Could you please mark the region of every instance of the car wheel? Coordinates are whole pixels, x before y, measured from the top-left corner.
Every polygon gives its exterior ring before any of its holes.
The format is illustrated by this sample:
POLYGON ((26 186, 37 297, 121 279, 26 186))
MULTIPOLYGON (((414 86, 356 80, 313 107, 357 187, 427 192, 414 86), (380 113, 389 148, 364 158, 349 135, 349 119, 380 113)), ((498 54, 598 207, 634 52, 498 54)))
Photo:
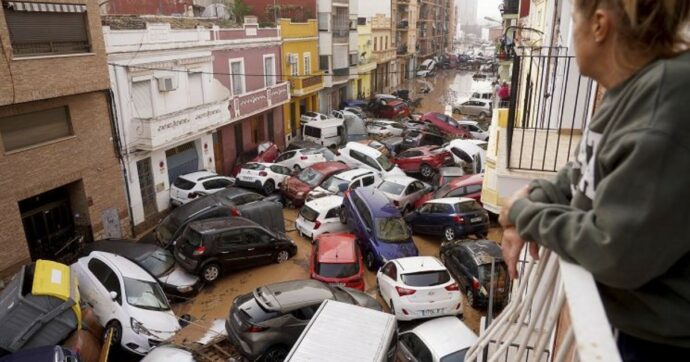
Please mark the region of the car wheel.
POLYGON ((296 173, 299 173, 301 171, 301 167, 297 164, 296 163, 293 167, 293 171, 296 173))
POLYGON ((485 112, 481 112, 479 115, 479 120, 484 121, 485 121, 488 116, 485 112))
POLYGON ((289 255, 288 251, 284 250, 279 252, 278 252, 275 259, 276 261, 276 263, 280 264, 288 260, 289 259, 289 255))
POLYGON ((341 207, 339 211, 339 219, 342 224, 347 224, 347 210, 343 207, 341 207))
POLYGON ((454 229, 451 227, 446 227, 443 234, 445 242, 446 241, 454 241, 456 236, 455 233, 454 229))
POLYGON ((433 173, 433 169, 430 165, 426 164, 422 164, 420 167, 420 172, 423 177, 427 178, 431 177, 433 173))
POLYGON ((453 111, 453 114, 459 114, 461 113, 459 109, 457 108, 455 108, 451 111, 453 111))
POLYGON ((272 347, 266 352, 261 360, 267 362, 282 362, 287 357, 288 351, 285 347, 279 346, 277 347, 272 347))
POLYGON ((473 308, 476 308, 477 306, 477 302, 473 292, 472 289, 468 289, 467 292, 467 301, 469 305, 473 308))
POLYGON ((218 279, 221 273, 220 265, 212 262, 205 265, 201 270, 201 275, 200 275, 204 282, 212 283, 218 279))
POLYGON ((273 180, 267 180, 264 184, 262 188, 263 193, 268 196, 268 195, 272 194, 275 190, 275 184, 273 180))
POLYGON ((108 331, 112 331, 110 343, 111 346, 116 346, 120 345, 122 336, 122 329, 121 325, 118 321, 114 320, 107 324, 105 329, 104 336, 104 340, 107 335, 108 331))
POLYGON ((369 269, 371 271, 375 271, 375 267, 374 269, 375 263, 375 259, 373 253, 370 251, 366 253, 365 260, 364 259, 367 269, 369 269))

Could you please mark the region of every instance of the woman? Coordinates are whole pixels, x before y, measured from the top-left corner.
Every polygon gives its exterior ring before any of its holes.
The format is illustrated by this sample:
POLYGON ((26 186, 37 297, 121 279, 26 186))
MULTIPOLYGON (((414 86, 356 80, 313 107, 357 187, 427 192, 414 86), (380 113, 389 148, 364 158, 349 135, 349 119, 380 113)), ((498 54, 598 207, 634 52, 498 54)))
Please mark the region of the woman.
POLYGON ((607 90, 602 103, 585 131, 573 161, 559 172, 555 181, 536 180, 506 201, 499 218, 504 230, 502 249, 512 277, 517 277, 516 262, 525 241, 532 242, 529 248, 534 257, 540 245, 549 248, 566 260, 579 264, 594 275, 609 321, 619 331, 618 346, 624 361, 666 361, 684 358, 690 350, 690 118, 690 55, 688 47, 690 0, 573 0, 574 49, 581 73, 594 79, 607 90))

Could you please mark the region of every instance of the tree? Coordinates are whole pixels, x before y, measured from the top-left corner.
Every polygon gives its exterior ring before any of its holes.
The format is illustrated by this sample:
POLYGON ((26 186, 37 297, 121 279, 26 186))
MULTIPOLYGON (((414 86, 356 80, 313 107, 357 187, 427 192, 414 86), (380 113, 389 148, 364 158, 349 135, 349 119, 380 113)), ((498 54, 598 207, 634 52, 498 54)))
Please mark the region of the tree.
POLYGON ((246 4, 244 0, 235 0, 234 3, 234 13, 238 23, 243 23, 244 21, 244 17, 252 12, 252 7, 246 4))

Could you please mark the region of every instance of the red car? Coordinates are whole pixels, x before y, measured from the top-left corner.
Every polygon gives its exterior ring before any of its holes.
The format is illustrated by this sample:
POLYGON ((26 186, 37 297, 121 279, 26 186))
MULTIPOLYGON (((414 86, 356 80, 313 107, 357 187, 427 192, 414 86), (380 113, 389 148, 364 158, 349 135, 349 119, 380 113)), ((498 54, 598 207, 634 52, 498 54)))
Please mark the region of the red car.
POLYGON ((355 235, 347 233, 338 233, 334 234, 323 234, 317 238, 312 248, 310 263, 310 278, 331 284, 338 285, 364 291, 365 287, 364 278, 364 270, 362 258, 357 244, 355 235))
POLYGON ((429 124, 434 126, 450 138, 472 139, 473 137, 468 128, 460 124, 453 118, 444 114, 436 112, 429 112, 424 114, 421 119, 424 123, 429 124))
POLYGON ((401 100, 392 100, 383 105, 378 106, 375 112, 376 117, 380 118, 395 119, 409 117, 411 113, 409 108, 407 104, 401 100))
POLYGON ((300 207, 304 204, 306 196, 310 191, 321 185, 324 180, 332 175, 349 169, 349 167, 340 162, 330 161, 317 163, 300 171, 296 176, 290 176, 285 179, 280 187, 283 198, 290 201, 294 207, 300 207))
POLYGON ((273 163, 277 158, 280 152, 277 146, 273 142, 267 141, 269 142, 264 142, 258 145, 256 149, 247 152, 237 157, 231 171, 232 176, 235 178, 245 164, 250 162, 269 163, 273 163))
POLYGON ((450 197, 467 197, 475 200, 481 204, 481 194, 484 175, 483 173, 460 177, 452 180, 447 184, 436 190, 422 196, 415 204, 415 208, 420 208, 427 200, 450 197))
POLYGON ((408 173, 420 173, 423 177, 428 178, 432 176, 434 172, 443 166, 451 166, 454 162, 452 154, 441 147, 437 146, 424 146, 407 150, 397 155, 394 161, 402 170, 408 173))

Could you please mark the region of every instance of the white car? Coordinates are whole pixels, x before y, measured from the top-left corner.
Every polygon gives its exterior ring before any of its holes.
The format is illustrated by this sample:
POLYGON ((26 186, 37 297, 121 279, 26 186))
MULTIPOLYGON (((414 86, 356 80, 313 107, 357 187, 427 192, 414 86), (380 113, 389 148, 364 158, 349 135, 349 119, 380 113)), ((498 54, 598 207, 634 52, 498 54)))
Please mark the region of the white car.
POLYGON ((300 125, 303 125, 310 122, 315 121, 325 120, 330 118, 330 117, 324 114, 316 112, 304 112, 300 117, 300 125))
POLYGON ((344 163, 352 168, 365 168, 380 173, 383 177, 399 175, 404 176, 405 174, 402 170, 379 151, 361 143, 353 142, 348 142, 345 146, 339 150, 336 160, 344 163))
MULTIPOLYGON (((463 161, 465 165, 470 165, 474 173, 480 173, 484 172, 486 163, 486 150, 482 147, 482 143, 475 142, 474 140, 469 140, 455 139, 443 147, 452 154, 456 164, 461 165, 463 161)), ((485 145, 485 141, 481 141, 485 145)))
POLYGON ((398 320, 409 320, 442 316, 462 314, 462 297, 457 283, 453 280, 445 267, 437 258, 429 256, 418 256, 395 259, 387 262, 377 273, 377 282, 380 294, 398 320))
POLYGON ((306 202, 304 206, 300 209, 299 215, 295 222, 295 226, 299 234, 314 240, 323 233, 333 233, 349 231, 351 229, 346 225, 341 223, 339 217, 339 212, 342 205, 342 196, 331 195, 306 202))
POLYGON ((100 324, 113 331, 112 340, 114 344, 120 344, 125 349, 143 356, 153 347, 173 336, 180 328, 178 320, 172 311, 162 289, 153 277, 143 269, 126 258, 110 253, 95 251, 80 259, 70 266, 78 278, 80 294, 83 301, 92 306, 95 314, 100 324))
POLYGON ((216 173, 208 171, 200 171, 178 176, 170 186, 170 201, 173 206, 179 206, 192 201, 198 197, 209 194, 214 193, 234 184, 234 180, 229 177, 217 175, 216 173))
POLYGON ((179 348, 174 345, 170 344, 164 344, 153 349, 139 362, 197 362, 193 354, 185 349, 179 348))
POLYGON ((275 163, 285 166, 296 172, 311 166, 316 163, 331 161, 335 160, 335 154, 329 149, 325 147, 320 147, 318 148, 306 148, 288 151, 284 152, 277 157, 275 163))
POLYGON ((382 181, 378 173, 368 169, 359 168, 345 171, 332 175, 321 183, 322 184, 308 193, 307 200, 313 200, 322 197, 332 195, 338 195, 342 196, 344 192, 361 186, 370 186, 375 187, 379 185, 382 181))
POLYGON ((453 107, 453 112, 477 117, 481 120, 484 120, 490 117, 492 113, 492 102, 489 100, 472 98, 453 107))
POLYGON ((406 128, 399 122, 391 120, 384 120, 378 119, 372 121, 367 124, 367 132, 371 135, 379 137, 401 136, 406 128))
POLYGON ((433 188, 429 185, 410 176, 391 176, 389 177, 385 177, 382 183, 377 188, 384 193, 387 198, 392 201, 395 206, 404 213, 411 211, 414 207, 416 201, 433 188))
POLYGON ((474 138, 474 139, 482 141, 487 141, 489 137, 489 132, 485 130, 480 127, 477 121, 467 120, 459 120, 458 123, 463 126, 467 127, 470 132, 474 138))
POLYGON ((475 344, 478 339, 477 335, 461 321, 455 317, 442 317, 429 320, 421 324, 410 330, 400 333, 398 340, 398 348, 397 350, 398 360, 405 361, 426 361, 430 362, 451 361, 464 361, 469 348, 475 344))
POLYGON ((261 190, 266 195, 270 195, 283 183, 284 179, 292 174, 292 169, 282 165, 273 163, 248 163, 243 165, 236 177, 235 184, 239 186, 257 189, 261 190))

